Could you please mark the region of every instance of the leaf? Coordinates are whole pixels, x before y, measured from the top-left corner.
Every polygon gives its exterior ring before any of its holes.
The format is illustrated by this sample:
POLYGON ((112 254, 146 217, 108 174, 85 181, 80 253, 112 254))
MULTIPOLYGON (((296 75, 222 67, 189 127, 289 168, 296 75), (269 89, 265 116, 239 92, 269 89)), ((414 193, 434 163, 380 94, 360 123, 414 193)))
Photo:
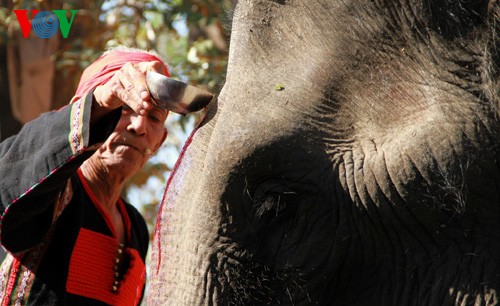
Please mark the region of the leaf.
POLYGON ((283 91, 285 88, 283 84, 279 84, 275 86, 275 90, 278 91, 283 91))

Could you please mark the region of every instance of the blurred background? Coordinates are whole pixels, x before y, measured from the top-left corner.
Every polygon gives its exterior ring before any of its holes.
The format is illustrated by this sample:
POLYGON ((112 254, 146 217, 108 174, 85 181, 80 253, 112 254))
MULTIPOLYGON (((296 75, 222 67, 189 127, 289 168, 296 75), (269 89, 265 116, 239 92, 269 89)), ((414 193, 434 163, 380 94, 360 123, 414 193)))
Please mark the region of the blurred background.
MULTIPOLYGON (((0 140, 4 139, 18 132, 22 124, 36 117, 41 113, 66 105, 74 94, 83 69, 100 56, 107 48, 120 45, 156 51, 166 62, 172 77, 207 89, 217 95, 223 84, 226 69, 231 0, 152 0, 148 1, 126 0, 104 0, 58 1, 54 0, 8 1, 0 0, 0 140), (31 31, 29 39, 23 37, 14 9, 22 9, 46 11, 59 10, 77 10, 67 38, 63 38, 59 30, 52 38, 41 39, 31 31)), ((165 143, 155 156, 151 158, 144 170, 129 181, 123 195, 128 201, 139 209, 146 219, 152 236, 159 204, 163 195, 166 182, 185 141, 202 116, 201 112, 185 117, 171 113, 166 123, 169 133, 165 143)))

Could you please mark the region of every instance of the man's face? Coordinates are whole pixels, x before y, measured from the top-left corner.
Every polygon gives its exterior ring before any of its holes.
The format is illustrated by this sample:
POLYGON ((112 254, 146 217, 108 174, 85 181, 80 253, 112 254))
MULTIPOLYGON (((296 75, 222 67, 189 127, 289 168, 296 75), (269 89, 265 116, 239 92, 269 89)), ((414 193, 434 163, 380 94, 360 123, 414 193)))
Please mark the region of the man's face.
POLYGON ((127 106, 123 106, 122 115, 115 129, 99 151, 100 151, 103 162, 110 166, 115 165, 128 172, 132 175, 142 168, 152 153, 154 153, 161 145, 167 134, 164 124, 167 116, 167 111, 156 107, 152 109, 144 116, 140 116, 127 106))
MULTIPOLYGON (((116 166, 118 171, 125 171, 127 174, 132 175, 139 171, 144 165, 152 153, 154 153, 161 145, 167 135, 167 131, 164 124, 168 114, 168 111, 158 107, 155 107, 148 111, 146 115, 142 116, 134 112, 131 108, 124 104, 122 108, 122 115, 115 129, 98 151, 102 161, 107 167, 116 166)), ((164 73, 162 66, 159 62, 150 62, 146 63, 139 63, 140 70, 150 70, 164 73)))

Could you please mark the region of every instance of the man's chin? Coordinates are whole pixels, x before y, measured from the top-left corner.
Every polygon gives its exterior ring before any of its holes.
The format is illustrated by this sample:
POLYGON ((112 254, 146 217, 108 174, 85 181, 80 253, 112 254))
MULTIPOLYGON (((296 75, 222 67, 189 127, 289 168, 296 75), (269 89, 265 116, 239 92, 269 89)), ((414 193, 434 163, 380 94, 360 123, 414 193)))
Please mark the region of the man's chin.
POLYGON ((124 150, 122 146, 112 152, 108 152, 109 154, 107 159, 114 164, 123 164, 123 166, 135 165, 135 166, 139 165, 143 165, 147 159, 144 153, 136 149, 126 146, 124 150))
POLYGON ((144 151, 139 149, 139 148, 127 145, 119 145, 114 148, 113 154, 130 155, 139 155, 144 157, 146 155, 144 151))

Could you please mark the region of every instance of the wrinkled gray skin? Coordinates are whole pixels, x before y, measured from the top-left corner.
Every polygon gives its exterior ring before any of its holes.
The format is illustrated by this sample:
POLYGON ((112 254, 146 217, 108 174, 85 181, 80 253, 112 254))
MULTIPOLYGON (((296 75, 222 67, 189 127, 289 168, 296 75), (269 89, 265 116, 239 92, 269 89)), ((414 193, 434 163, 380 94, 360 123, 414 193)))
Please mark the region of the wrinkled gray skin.
POLYGON ((165 195, 153 247, 148 305, 259 305, 263 304, 330 305, 493 305, 500 300, 500 205, 498 41, 499 1, 466 0, 240 0, 234 11, 227 81, 217 102, 188 147, 165 195))

